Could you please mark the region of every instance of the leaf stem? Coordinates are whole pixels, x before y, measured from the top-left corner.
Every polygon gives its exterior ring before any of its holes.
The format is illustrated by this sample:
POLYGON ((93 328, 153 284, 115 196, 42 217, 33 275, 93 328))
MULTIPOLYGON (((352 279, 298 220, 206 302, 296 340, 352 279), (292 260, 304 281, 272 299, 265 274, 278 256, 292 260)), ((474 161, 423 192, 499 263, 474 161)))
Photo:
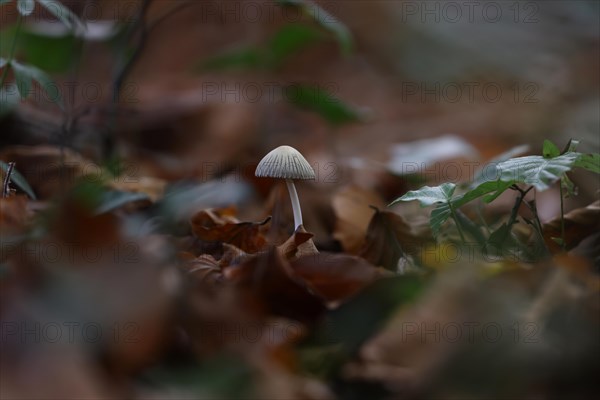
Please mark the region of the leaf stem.
POLYGON ((560 197, 560 201, 561 223, 561 247, 563 252, 566 252, 565 231, 564 210, 564 202, 563 189, 563 185, 562 178, 559 182, 560 197))
POLYGON ((455 223, 460 236, 463 243, 466 243, 464 235, 461 226, 460 228, 460 223, 458 219, 454 209, 451 203, 449 201, 448 203, 452 217, 455 223))
POLYGON ((11 45, 11 49, 8 57, 7 62, 4 67, 4 70, 1 78, 0 79, 0 88, 3 87, 7 77, 10 63, 13 61, 16 50, 18 39, 20 32, 22 24, 22 16, 19 14, 17 18, 17 24, 13 38, 12 44, 11 45))

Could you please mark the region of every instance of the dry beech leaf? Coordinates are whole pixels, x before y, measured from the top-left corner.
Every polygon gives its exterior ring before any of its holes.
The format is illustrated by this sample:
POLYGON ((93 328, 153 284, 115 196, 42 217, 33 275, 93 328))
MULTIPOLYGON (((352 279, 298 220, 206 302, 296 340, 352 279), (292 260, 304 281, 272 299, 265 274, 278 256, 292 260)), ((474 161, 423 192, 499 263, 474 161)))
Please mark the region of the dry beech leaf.
POLYGON ((371 191, 354 186, 348 186, 341 189, 334 197, 332 202, 334 211, 336 216, 336 222, 333 237, 341 243, 344 250, 352 254, 358 254, 363 245, 369 224, 372 218, 372 211, 369 206, 383 207, 385 205, 382 199, 378 195, 371 191))
POLYGON ((227 243, 223 243, 223 254, 219 260, 218 265, 223 268, 230 266, 239 264, 255 256, 247 253, 235 246, 227 243))
POLYGON ((416 233, 402 216, 388 211, 381 211, 374 207, 372 207, 375 211, 368 228, 365 243, 360 253, 362 257, 375 265, 380 266, 392 271, 397 271, 399 260, 407 254, 418 256, 420 251, 429 239, 429 235, 425 232, 416 233))
POLYGON ((306 231, 302 224, 300 225, 291 237, 281 245, 277 247, 277 249, 283 257, 289 260, 294 260, 302 257, 319 253, 312 240, 313 234, 306 231))
MULTIPOLYGON (((564 216, 566 250, 574 249, 581 241, 600 230, 600 199, 585 207, 576 209, 571 211, 564 216)), ((561 246, 551 238, 561 238, 561 223, 560 216, 550 221, 543 226, 544 236, 545 242, 553 253, 561 252, 561 246)))
POLYGON ((261 231, 261 227, 269 222, 270 218, 258 223, 246 222, 240 222, 233 218, 229 209, 222 211, 208 209, 199 212, 191 218, 191 222, 192 230, 196 237, 203 241, 228 243, 233 245, 248 253, 256 253, 264 248, 267 243, 261 231))
POLYGON ((326 309, 323 299, 312 291, 303 279, 296 275, 293 269, 276 248, 272 248, 267 252, 255 257, 236 267, 228 268, 225 273, 227 278, 235 283, 238 287, 247 291, 256 297, 270 313, 304 322, 311 322, 316 320, 326 309))
POLYGON ((187 260, 183 265, 183 268, 192 279, 200 283, 216 284, 221 283, 224 279, 219 263, 210 255, 205 254, 191 260, 187 260))
POLYGON ((392 275, 387 271, 376 267, 359 257, 340 253, 327 253, 323 252, 315 255, 304 256, 293 262, 292 267, 297 275, 301 277, 311 285, 317 293, 329 301, 334 302, 344 301, 355 294, 362 289, 376 280, 382 277, 392 275))

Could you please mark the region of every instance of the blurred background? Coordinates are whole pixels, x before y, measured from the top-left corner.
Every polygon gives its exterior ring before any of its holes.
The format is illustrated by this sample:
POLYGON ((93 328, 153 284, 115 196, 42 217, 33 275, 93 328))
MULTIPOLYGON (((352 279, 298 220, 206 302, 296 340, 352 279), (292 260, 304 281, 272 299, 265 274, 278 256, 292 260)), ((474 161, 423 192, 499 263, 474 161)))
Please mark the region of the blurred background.
MULTIPOLYGON (((244 277, 244 269, 227 275, 228 261, 251 268, 251 262, 199 234, 204 228, 273 218, 269 230, 254 222, 256 239, 221 240, 252 254, 268 242, 280 245, 292 234, 286 195, 275 181, 254 178, 255 166, 268 151, 283 144, 298 148, 314 167, 318 179, 298 186, 307 226, 319 251, 358 253, 372 231, 373 205, 382 209, 394 199, 425 183, 468 182, 485 162, 521 144, 518 154, 540 154, 545 138, 563 148, 574 137, 582 153, 600 152, 600 2, 594 0, 510 1, 393 1, 91 0, 51 2, 14 0, 0 3, 0 58, 22 62, 27 68, 4 73, 0 95, 0 161, 15 163, 38 200, 3 202, 0 292, 2 324, 2 398, 282 398, 495 398, 565 398, 572 393, 585 397, 597 391, 598 280, 586 261, 547 261, 536 269, 498 261, 503 273, 491 280, 481 277, 479 261, 462 261, 447 270, 443 260, 427 267, 441 274, 427 283, 415 283, 422 300, 396 313, 384 331, 362 332, 359 328, 375 309, 397 310, 396 291, 412 293, 412 283, 396 282, 358 297, 327 297, 327 303, 284 285, 283 312, 250 302, 236 290, 216 290, 211 282, 244 277), (467 342, 398 340, 408 332, 428 332, 422 323, 463 323, 474 320, 503 326, 503 340, 467 342), (277 314, 275 338, 255 346, 223 334, 206 337, 206 324, 271 324, 277 314), (68 321, 98 324, 105 335, 98 343, 84 339, 64 342, 68 321), (82 177, 107 171, 112 195, 80 183, 82 177), (59 321, 63 346, 48 345, 41 327, 59 321), (68 258, 58 269, 46 252, 57 243, 68 258), (32 345, 21 337, 24 325, 43 336, 32 345), (512 338, 544 331, 535 345, 512 338), (90 246, 102 254, 91 261, 82 251, 90 246), (144 339, 123 343, 123 330, 137 335, 144 339), (100 206, 103 212, 89 214, 88 205, 100 206), (294 327, 292 338, 280 326, 294 327)), ((598 175, 583 171, 572 178, 580 194, 565 200, 565 211, 580 209, 598 199, 598 175)), ((560 193, 555 188, 537 195, 539 218, 544 225, 560 215, 560 193)), ((511 212, 513 194, 501 197, 484 217, 493 219, 511 212)), ((393 209, 421 227, 423 214, 410 204, 393 209)), ((295 266, 314 285, 320 278, 304 264, 295 266)), ((261 288, 278 299, 278 276, 261 288)), ((356 276, 362 289, 383 271, 356 276)), ((265 264, 286 270, 286 262, 268 259, 265 264)), ((597 207, 578 222, 598 220, 597 207)), ((587 254, 598 257, 598 237, 587 254)), ((329 261, 341 271, 348 261, 329 261)))

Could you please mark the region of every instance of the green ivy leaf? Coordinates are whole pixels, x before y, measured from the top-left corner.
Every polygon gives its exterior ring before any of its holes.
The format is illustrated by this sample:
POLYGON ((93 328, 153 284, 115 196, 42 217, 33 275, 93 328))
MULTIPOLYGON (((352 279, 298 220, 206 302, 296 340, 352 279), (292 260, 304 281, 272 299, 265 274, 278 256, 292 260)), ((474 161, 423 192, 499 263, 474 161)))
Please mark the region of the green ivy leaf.
POLYGON ((434 235, 438 235, 441 227, 448 219, 451 215, 451 200, 457 185, 450 183, 445 183, 439 186, 433 187, 425 186, 415 191, 410 191, 390 204, 390 206, 402 201, 419 201, 422 208, 436 204, 440 204, 431 212, 430 219, 430 226, 434 235))
POLYGON ((11 63, 15 77, 16 84, 21 98, 25 99, 29 95, 33 81, 37 82, 45 91, 51 101, 57 104, 62 108, 62 102, 58 87, 46 73, 36 67, 19 63, 13 60, 11 63))
POLYGON ((552 158, 556 157, 560 155, 560 151, 556 145, 552 142, 548 140, 545 140, 543 144, 543 151, 542 153, 544 158, 552 158))
POLYGON ((279 30, 271 40, 269 44, 269 57, 268 64, 274 68, 279 67, 287 58, 312 44, 322 39, 323 35, 318 30, 311 26, 300 24, 288 24, 279 30))
POLYGON ((592 154, 582 154, 580 158, 575 162, 574 166, 580 168, 586 169, 586 170, 600 174, 600 154, 596 153, 592 154))
POLYGON ((17 5, 17 9, 20 15, 24 16, 28 16, 33 12, 35 5, 35 4, 34 0, 18 0, 17 5))
MULTIPOLYGON (((11 175, 11 182, 28 195, 31 199, 36 200, 36 196, 33 190, 25 178, 20 174, 16 168, 13 168, 11 175)), ((8 170, 8 164, 0 160, 0 169, 6 174, 8 170)))
POLYGON ((499 173, 497 169, 498 163, 505 161, 514 157, 522 154, 529 150, 529 145, 521 145, 513 148, 501 154, 488 162, 484 167, 479 170, 470 186, 474 188, 480 185, 485 182, 493 181, 497 181, 499 177, 499 173))
POLYGON ((347 123, 359 121, 363 119, 358 110, 346 104, 320 87, 304 85, 292 85, 285 88, 286 99, 291 103, 301 108, 313 111, 317 113, 323 118, 333 125, 341 125, 347 123))
POLYGON ((551 159, 547 159, 541 156, 529 156, 516 158, 505 161, 497 165, 501 180, 505 182, 513 182, 523 183, 534 186, 539 192, 548 189, 551 185, 562 177, 566 172, 570 171, 582 155, 579 153, 568 152, 564 154, 551 159))
POLYGON ((498 181, 492 181, 484 182, 475 188, 468 191, 459 197, 453 200, 453 206, 458 207, 483 196, 485 196, 484 201, 489 203, 496 198, 515 183, 511 181, 507 182, 496 180, 498 181))
POLYGON ((433 234, 436 238, 438 236, 442 225, 452 216, 450 205, 449 203, 444 203, 439 205, 434 209, 432 211, 430 215, 430 219, 429 223, 433 234))
POLYGON ((419 201, 421 207, 426 207, 438 203, 448 203, 452 196, 456 188, 456 185, 452 183, 445 183, 441 185, 434 187, 425 186, 415 191, 410 191, 390 204, 390 206, 402 201, 411 201, 415 200, 419 201))

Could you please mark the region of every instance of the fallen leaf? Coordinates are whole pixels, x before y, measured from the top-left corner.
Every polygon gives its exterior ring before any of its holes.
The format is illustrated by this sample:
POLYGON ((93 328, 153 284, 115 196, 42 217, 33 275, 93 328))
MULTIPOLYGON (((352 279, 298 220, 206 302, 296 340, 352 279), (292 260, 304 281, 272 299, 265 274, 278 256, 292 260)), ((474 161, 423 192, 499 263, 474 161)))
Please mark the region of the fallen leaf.
POLYGON ((216 284, 221 283, 224 279, 223 274, 218 262, 210 255, 206 254, 187 261, 182 265, 182 267, 190 278, 197 282, 203 284, 216 284))
POLYGON ((392 271, 397 271, 399 263, 406 254, 419 256, 424 245, 431 241, 431 236, 427 231, 417 232, 405 221, 403 217, 395 213, 387 211, 382 211, 373 207, 375 211, 368 228, 365 242, 360 254, 367 260, 375 265, 381 266, 392 271))
POLYGON ((300 258, 300 257, 319 253, 312 240, 313 234, 307 232, 301 224, 291 237, 281 245, 277 247, 277 249, 283 257, 289 260, 294 260, 300 258))
POLYGON ((384 270, 377 268, 360 257, 339 253, 324 253, 302 256, 291 264, 296 274, 309 283, 317 293, 331 302, 339 302, 344 301, 379 278, 391 275, 390 273, 384 270))
MULTIPOLYGON (((564 215, 565 243, 566 250, 570 250, 576 247, 581 241, 600 230, 600 200, 599 200, 585 207, 576 209, 564 215)), ((548 247, 554 254, 562 250, 560 245, 551 238, 562 238, 561 218, 559 217, 550 221, 543 226, 544 239, 548 247)))
POLYGON ((372 211, 369 206, 383 207, 385 205, 382 199, 373 192, 354 186, 348 186, 343 188, 335 194, 332 202, 334 211, 336 216, 336 222, 333 237, 341 243, 344 250, 352 254, 358 254, 363 245, 369 224, 372 218, 372 211))
POLYGON ((275 247, 268 251, 236 267, 226 269, 226 277, 240 288, 247 291, 258 298, 272 314, 294 319, 303 322, 313 322, 326 310, 324 299, 312 292, 310 288, 303 279, 298 276, 288 262, 284 259, 275 247))
POLYGON ((221 211, 209 209, 198 212, 191 220, 192 231, 199 240, 210 242, 222 242, 231 244, 248 253, 255 253, 263 249, 267 242, 260 230, 263 225, 268 224, 270 217, 260 223, 244 222, 238 222, 231 214, 231 210, 226 209, 221 211))

